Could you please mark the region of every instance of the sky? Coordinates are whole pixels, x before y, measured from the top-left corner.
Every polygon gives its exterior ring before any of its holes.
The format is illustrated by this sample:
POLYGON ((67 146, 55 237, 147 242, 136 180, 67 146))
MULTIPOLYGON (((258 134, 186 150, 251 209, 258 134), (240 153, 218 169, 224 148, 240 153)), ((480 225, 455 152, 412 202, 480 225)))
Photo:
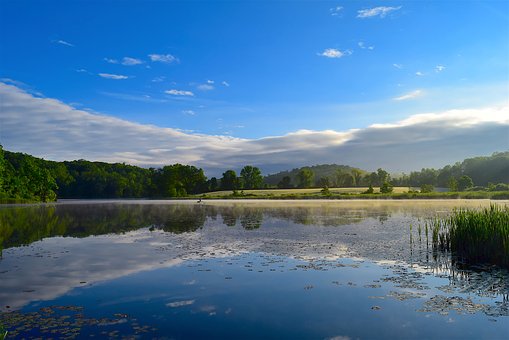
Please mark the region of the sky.
POLYGON ((0 6, 0 142, 4 148, 54 160, 86 159, 156 167, 177 162, 203 167, 207 174, 219 175, 228 168, 238 169, 247 164, 259 166, 265 174, 299 166, 328 163, 348 164, 370 170, 382 167, 394 172, 417 170, 423 167, 439 167, 470 157, 509 149, 509 1, 65 1, 2 1, 0 6))

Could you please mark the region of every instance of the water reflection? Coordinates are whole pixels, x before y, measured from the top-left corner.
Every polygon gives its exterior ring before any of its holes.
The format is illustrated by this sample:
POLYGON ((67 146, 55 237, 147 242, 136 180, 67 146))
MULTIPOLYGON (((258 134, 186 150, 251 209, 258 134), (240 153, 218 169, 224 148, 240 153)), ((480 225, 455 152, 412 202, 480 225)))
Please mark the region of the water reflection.
MULTIPOLYGON (((326 270, 338 268, 338 262, 345 258, 366 259, 387 265, 394 275, 385 279, 401 288, 423 290, 428 289, 420 283, 428 273, 448 280, 449 284, 439 286, 439 290, 445 293, 463 292, 490 298, 502 296, 502 302, 506 301, 509 290, 509 273, 497 268, 469 268, 458 266, 448 253, 433 252, 425 233, 409 229, 409 225, 418 225, 421 220, 440 211, 445 214, 459 203, 384 202, 296 203, 269 202, 241 203, 226 202, 162 204, 151 202, 112 203, 96 204, 66 204, 0 207, 0 244, 4 249, 4 256, 0 261, 0 302, 13 308, 19 308, 34 300, 50 300, 63 295, 74 288, 117 279, 127 275, 180 265, 189 261, 233 257, 248 253, 269 254, 305 262, 304 269, 326 270)), ((400 292, 391 296, 402 299, 408 296, 400 292)), ((499 308, 498 313, 503 315, 507 302, 499 308)), ((479 206, 483 202, 467 202, 473 206, 479 206)))
MULTIPOLYGON (((59 236, 82 238, 93 235, 101 235, 113 233, 118 234, 146 227, 151 227, 174 233, 193 232, 203 227, 207 219, 215 220, 219 217, 226 226, 233 227, 239 224, 246 230, 259 229, 262 225, 265 218, 276 218, 304 225, 337 226, 359 222, 368 217, 373 213, 366 210, 348 211, 340 208, 332 209, 313 207, 305 207, 297 209, 290 207, 275 207, 236 205, 228 207, 200 204, 112 204, 85 204, 81 205, 67 204, 27 206, 0 207, 0 249, 28 245, 43 238, 59 236)), ((382 212, 383 216, 378 217, 388 219, 390 212, 382 212)))

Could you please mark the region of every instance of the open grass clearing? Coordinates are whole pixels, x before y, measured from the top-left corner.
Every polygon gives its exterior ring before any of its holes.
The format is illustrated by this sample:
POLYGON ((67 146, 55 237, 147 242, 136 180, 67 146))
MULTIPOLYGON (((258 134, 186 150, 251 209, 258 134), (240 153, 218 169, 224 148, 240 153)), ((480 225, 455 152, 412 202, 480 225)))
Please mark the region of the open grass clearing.
MULTIPOLYGON (((311 194, 320 194, 322 189, 323 188, 307 188, 305 189, 265 189, 243 190, 244 195, 265 196, 270 195, 275 196, 311 194)), ((330 194, 359 194, 365 192, 369 187, 348 187, 346 188, 329 188, 330 194)), ((225 191, 216 191, 198 195, 197 196, 213 197, 226 196, 232 195, 234 191, 229 190, 225 191)), ((393 192, 396 193, 403 193, 409 191, 409 187, 394 187, 393 192)), ((375 192, 379 192, 381 188, 377 187, 373 187, 375 192)), ((418 188, 410 188, 413 190, 418 190, 418 188)))

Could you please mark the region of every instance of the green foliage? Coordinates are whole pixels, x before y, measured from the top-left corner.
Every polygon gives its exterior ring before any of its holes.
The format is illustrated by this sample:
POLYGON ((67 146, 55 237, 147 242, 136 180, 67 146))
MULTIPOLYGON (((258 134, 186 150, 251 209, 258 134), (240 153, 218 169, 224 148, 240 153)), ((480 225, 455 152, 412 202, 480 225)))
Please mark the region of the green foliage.
POLYGON ((308 168, 304 168, 299 171, 299 172, 297 176, 298 180, 298 186, 301 188, 308 188, 312 186, 313 182, 314 174, 312 170, 308 168))
POLYGON ((207 183, 208 191, 217 191, 219 189, 219 185, 218 181, 216 177, 212 177, 207 183))
POLYGON ((49 169, 45 165, 44 161, 29 155, 18 153, 13 153, 5 151, 2 158, 2 187, 0 192, 3 197, 39 201, 52 201, 56 199, 56 194, 57 184, 49 169))
POLYGON ((460 209, 454 211, 450 217, 444 219, 436 218, 432 220, 430 224, 433 235, 433 245, 435 249, 444 250, 449 250, 463 262, 471 264, 481 264, 483 263, 494 264, 509 268, 509 207, 505 206, 491 205, 490 207, 479 210, 460 209))
POLYGON ((321 190, 321 194, 325 196, 330 196, 331 194, 331 193, 327 185, 324 185, 322 189, 321 190))
POLYGON ((368 188, 365 192, 362 193, 364 194, 372 194, 374 193, 374 189, 372 185, 370 184, 368 188))
MULTIPOLYGON (((338 169, 346 173, 351 173, 355 178, 354 171, 358 172, 357 175, 361 179, 365 171, 347 166, 343 165, 331 164, 323 164, 321 165, 308 166, 301 168, 297 168, 287 171, 279 172, 275 174, 269 175, 264 178, 264 182, 270 186, 277 186, 279 182, 281 182, 283 178, 287 176, 290 177, 292 183, 297 184, 299 183, 298 178, 298 174, 303 168, 307 168, 314 172, 314 177, 318 179, 323 177, 329 178, 331 184, 336 181, 336 174, 338 169)), ((355 182, 357 186, 362 186, 361 180, 355 182)))
POLYGON ((380 192, 385 194, 387 193, 391 193, 393 191, 393 187, 389 182, 385 181, 380 188, 380 192))
POLYGON ((495 185, 491 183, 489 183, 488 186, 488 190, 491 191, 509 191, 509 184, 501 183, 499 183, 495 185))
POLYGON ((472 180, 469 176, 465 175, 462 175, 458 180, 458 190, 460 191, 464 191, 474 186, 474 184, 472 180))
POLYGON ((14 153, 2 150, 0 160, 2 166, 0 194, 0 199, 6 199, 20 201, 51 201, 60 198, 118 198, 151 197, 180 197, 207 191, 207 184, 205 176, 202 170, 192 166, 176 164, 158 169, 146 169, 119 163, 114 164, 81 160, 66 162, 58 162, 48 161, 20 153, 14 153))
POLYGON ((184 197, 190 194, 194 194, 202 192, 206 190, 206 178, 202 169, 199 169, 193 166, 177 164, 166 166, 156 172, 155 181, 158 185, 160 197, 184 197))
POLYGON ((237 178, 236 172, 233 170, 228 170, 223 173, 223 175, 221 179, 221 184, 220 186, 222 190, 234 190, 239 189, 239 182, 237 178))
POLYGON ((278 182, 278 188, 283 189, 289 189, 294 187, 292 183, 291 185, 291 180, 290 176, 284 176, 280 182, 278 182))
POLYGON ((420 171, 411 172, 410 175, 403 175, 397 178, 393 183, 399 186, 414 186, 418 187, 424 184, 432 184, 437 187, 447 187, 452 191, 458 191, 458 189, 454 184, 451 179, 459 180, 464 175, 470 177, 475 185, 482 186, 488 186, 488 182, 497 183, 509 183, 509 151, 507 152, 493 153, 491 156, 470 158, 452 165, 448 165, 439 170, 431 169, 423 169, 420 171))
POLYGON ((263 186, 263 177, 259 168, 248 165, 242 169, 240 174, 242 178, 243 182, 243 188, 246 189, 255 189, 262 188, 263 186))
POLYGON ((429 193, 434 191, 434 186, 431 184, 423 184, 422 186, 421 184, 420 192, 423 193, 429 193))
POLYGON ((448 181, 447 188, 448 186, 449 190, 453 192, 458 191, 458 182, 455 177, 450 177, 448 181))

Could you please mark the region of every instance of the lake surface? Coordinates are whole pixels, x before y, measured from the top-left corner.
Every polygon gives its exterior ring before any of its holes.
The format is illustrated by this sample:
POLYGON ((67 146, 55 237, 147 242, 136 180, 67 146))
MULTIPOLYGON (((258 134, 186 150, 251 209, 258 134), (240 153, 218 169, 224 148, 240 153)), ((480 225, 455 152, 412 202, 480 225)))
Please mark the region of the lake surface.
MULTIPOLYGON (((509 271, 495 267, 465 268, 456 263, 450 254, 434 252, 423 228, 426 219, 438 215, 447 215, 456 207, 478 208, 489 205, 491 201, 477 200, 413 201, 203 201, 66 201, 53 204, 20 206, 12 205, 0 206, 0 244, 3 249, 0 261, 0 325, 9 331, 8 337, 99 338, 291 338, 314 339, 417 338, 469 338, 504 339, 509 337, 509 271)), ((508 205, 508 200, 495 203, 508 205)))

